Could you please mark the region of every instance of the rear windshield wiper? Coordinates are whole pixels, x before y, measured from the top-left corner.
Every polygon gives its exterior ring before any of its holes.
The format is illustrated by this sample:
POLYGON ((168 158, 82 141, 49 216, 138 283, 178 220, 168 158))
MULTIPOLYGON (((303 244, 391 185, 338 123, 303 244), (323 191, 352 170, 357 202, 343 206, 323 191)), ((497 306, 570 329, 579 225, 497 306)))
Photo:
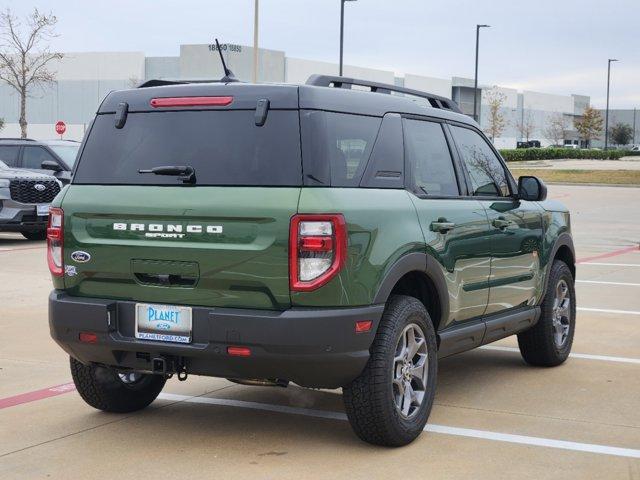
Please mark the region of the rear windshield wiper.
POLYGON ((149 169, 141 169, 137 171, 141 174, 147 174, 149 173, 157 175, 174 176, 180 177, 183 183, 196 184, 196 178, 195 169, 191 166, 182 166, 170 165, 168 166, 160 166, 149 169))

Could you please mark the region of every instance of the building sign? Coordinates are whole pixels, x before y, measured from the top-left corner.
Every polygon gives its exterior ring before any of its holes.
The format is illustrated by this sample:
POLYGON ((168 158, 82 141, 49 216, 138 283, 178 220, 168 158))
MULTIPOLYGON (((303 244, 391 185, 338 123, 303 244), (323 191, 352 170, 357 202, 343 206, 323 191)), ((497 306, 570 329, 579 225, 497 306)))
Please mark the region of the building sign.
MULTIPOLYGON (((223 52, 227 52, 242 53, 242 47, 241 45, 233 44, 221 44, 219 49, 223 52)), ((209 44, 208 47, 210 52, 217 52, 217 46, 214 44, 209 44)))

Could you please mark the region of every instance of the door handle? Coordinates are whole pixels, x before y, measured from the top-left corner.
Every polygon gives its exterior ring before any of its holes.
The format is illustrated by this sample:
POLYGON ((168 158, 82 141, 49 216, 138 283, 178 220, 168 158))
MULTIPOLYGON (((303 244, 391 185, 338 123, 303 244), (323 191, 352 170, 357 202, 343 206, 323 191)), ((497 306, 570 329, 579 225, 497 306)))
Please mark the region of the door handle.
POLYGON ((442 233, 444 234, 455 228, 455 223, 448 222, 446 218, 441 217, 437 221, 433 221, 430 225, 431 231, 442 233))
POLYGON ((492 225, 497 228, 503 230, 510 226, 514 224, 514 222, 506 219, 504 217, 500 217, 498 218, 497 218, 492 221, 492 225))

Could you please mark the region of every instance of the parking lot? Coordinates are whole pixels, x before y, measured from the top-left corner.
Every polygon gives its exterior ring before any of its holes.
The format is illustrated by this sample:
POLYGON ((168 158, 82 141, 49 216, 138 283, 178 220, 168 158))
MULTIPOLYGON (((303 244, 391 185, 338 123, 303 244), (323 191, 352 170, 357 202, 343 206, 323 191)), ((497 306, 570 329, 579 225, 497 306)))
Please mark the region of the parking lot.
POLYGON ((0 233, 0 479, 62 478, 295 478, 519 478, 640 479, 640 213, 640 188, 627 188, 551 185, 548 195, 570 206, 579 265, 577 282, 578 317, 572 357, 562 366, 550 369, 528 367, 522 362, 515 337, 441 361, 436 401, 425 433, 411 445, 397 449, 376 448, 357 439, 346 422, 339 391, 240 386, 221 379, 190 377, 185 383, 171 378, 160 398, 143 412, 125 415, 101 413, 86 405, 74 391, 66 355, 48 336, 47 297, 51 287, 43 242, 27 242, 18 235, 0 233))

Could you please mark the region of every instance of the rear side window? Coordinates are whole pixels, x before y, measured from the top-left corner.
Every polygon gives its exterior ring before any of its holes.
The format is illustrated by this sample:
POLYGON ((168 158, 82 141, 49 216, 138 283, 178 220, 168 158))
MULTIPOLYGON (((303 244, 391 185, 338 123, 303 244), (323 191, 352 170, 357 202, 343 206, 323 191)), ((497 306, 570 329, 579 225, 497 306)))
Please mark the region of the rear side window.
POLYGON ((4 146, 0 145, 0 160, 4 162, 7 166, 12 167, 17 167, 17 162, 19 150, 20 146, 14 146, 6 145, 4 146))
POLYGON ((442 127, 439 123, 419 120, 404 119, 405 144, 406 154, 413 173, 413 181, 419 192, 429 195, 455 196, 459 195, 459 189, 451 155, 442 127))
POLYGON ((79 161, 74 178, 75 184, 180 185, 176 177, 150 174, 140 174, 137 170, 172 165, 194 167, 198 185, 297 186, 301 185, 302 175, 298 111, 271 110, 263 127, 255 125, 254 110, 209 111, 185 111, 129 113, 123 129, 115 128, 114 114, 97 115, 79 161))
POLYGON ((472 185, 473 195, 480 196, 509 196, 510 192, 505 169, 485 139, 472 129, 452 126, 451 129, 461 157, 469 174, 472 185))
POLYGON ((362 176, 372 150, 382 119, 377 117, 318 111, 301 111, 302 137, 303 154, 305 167, 305 183, 339 187, 355 187, 359 186, 362 176))

